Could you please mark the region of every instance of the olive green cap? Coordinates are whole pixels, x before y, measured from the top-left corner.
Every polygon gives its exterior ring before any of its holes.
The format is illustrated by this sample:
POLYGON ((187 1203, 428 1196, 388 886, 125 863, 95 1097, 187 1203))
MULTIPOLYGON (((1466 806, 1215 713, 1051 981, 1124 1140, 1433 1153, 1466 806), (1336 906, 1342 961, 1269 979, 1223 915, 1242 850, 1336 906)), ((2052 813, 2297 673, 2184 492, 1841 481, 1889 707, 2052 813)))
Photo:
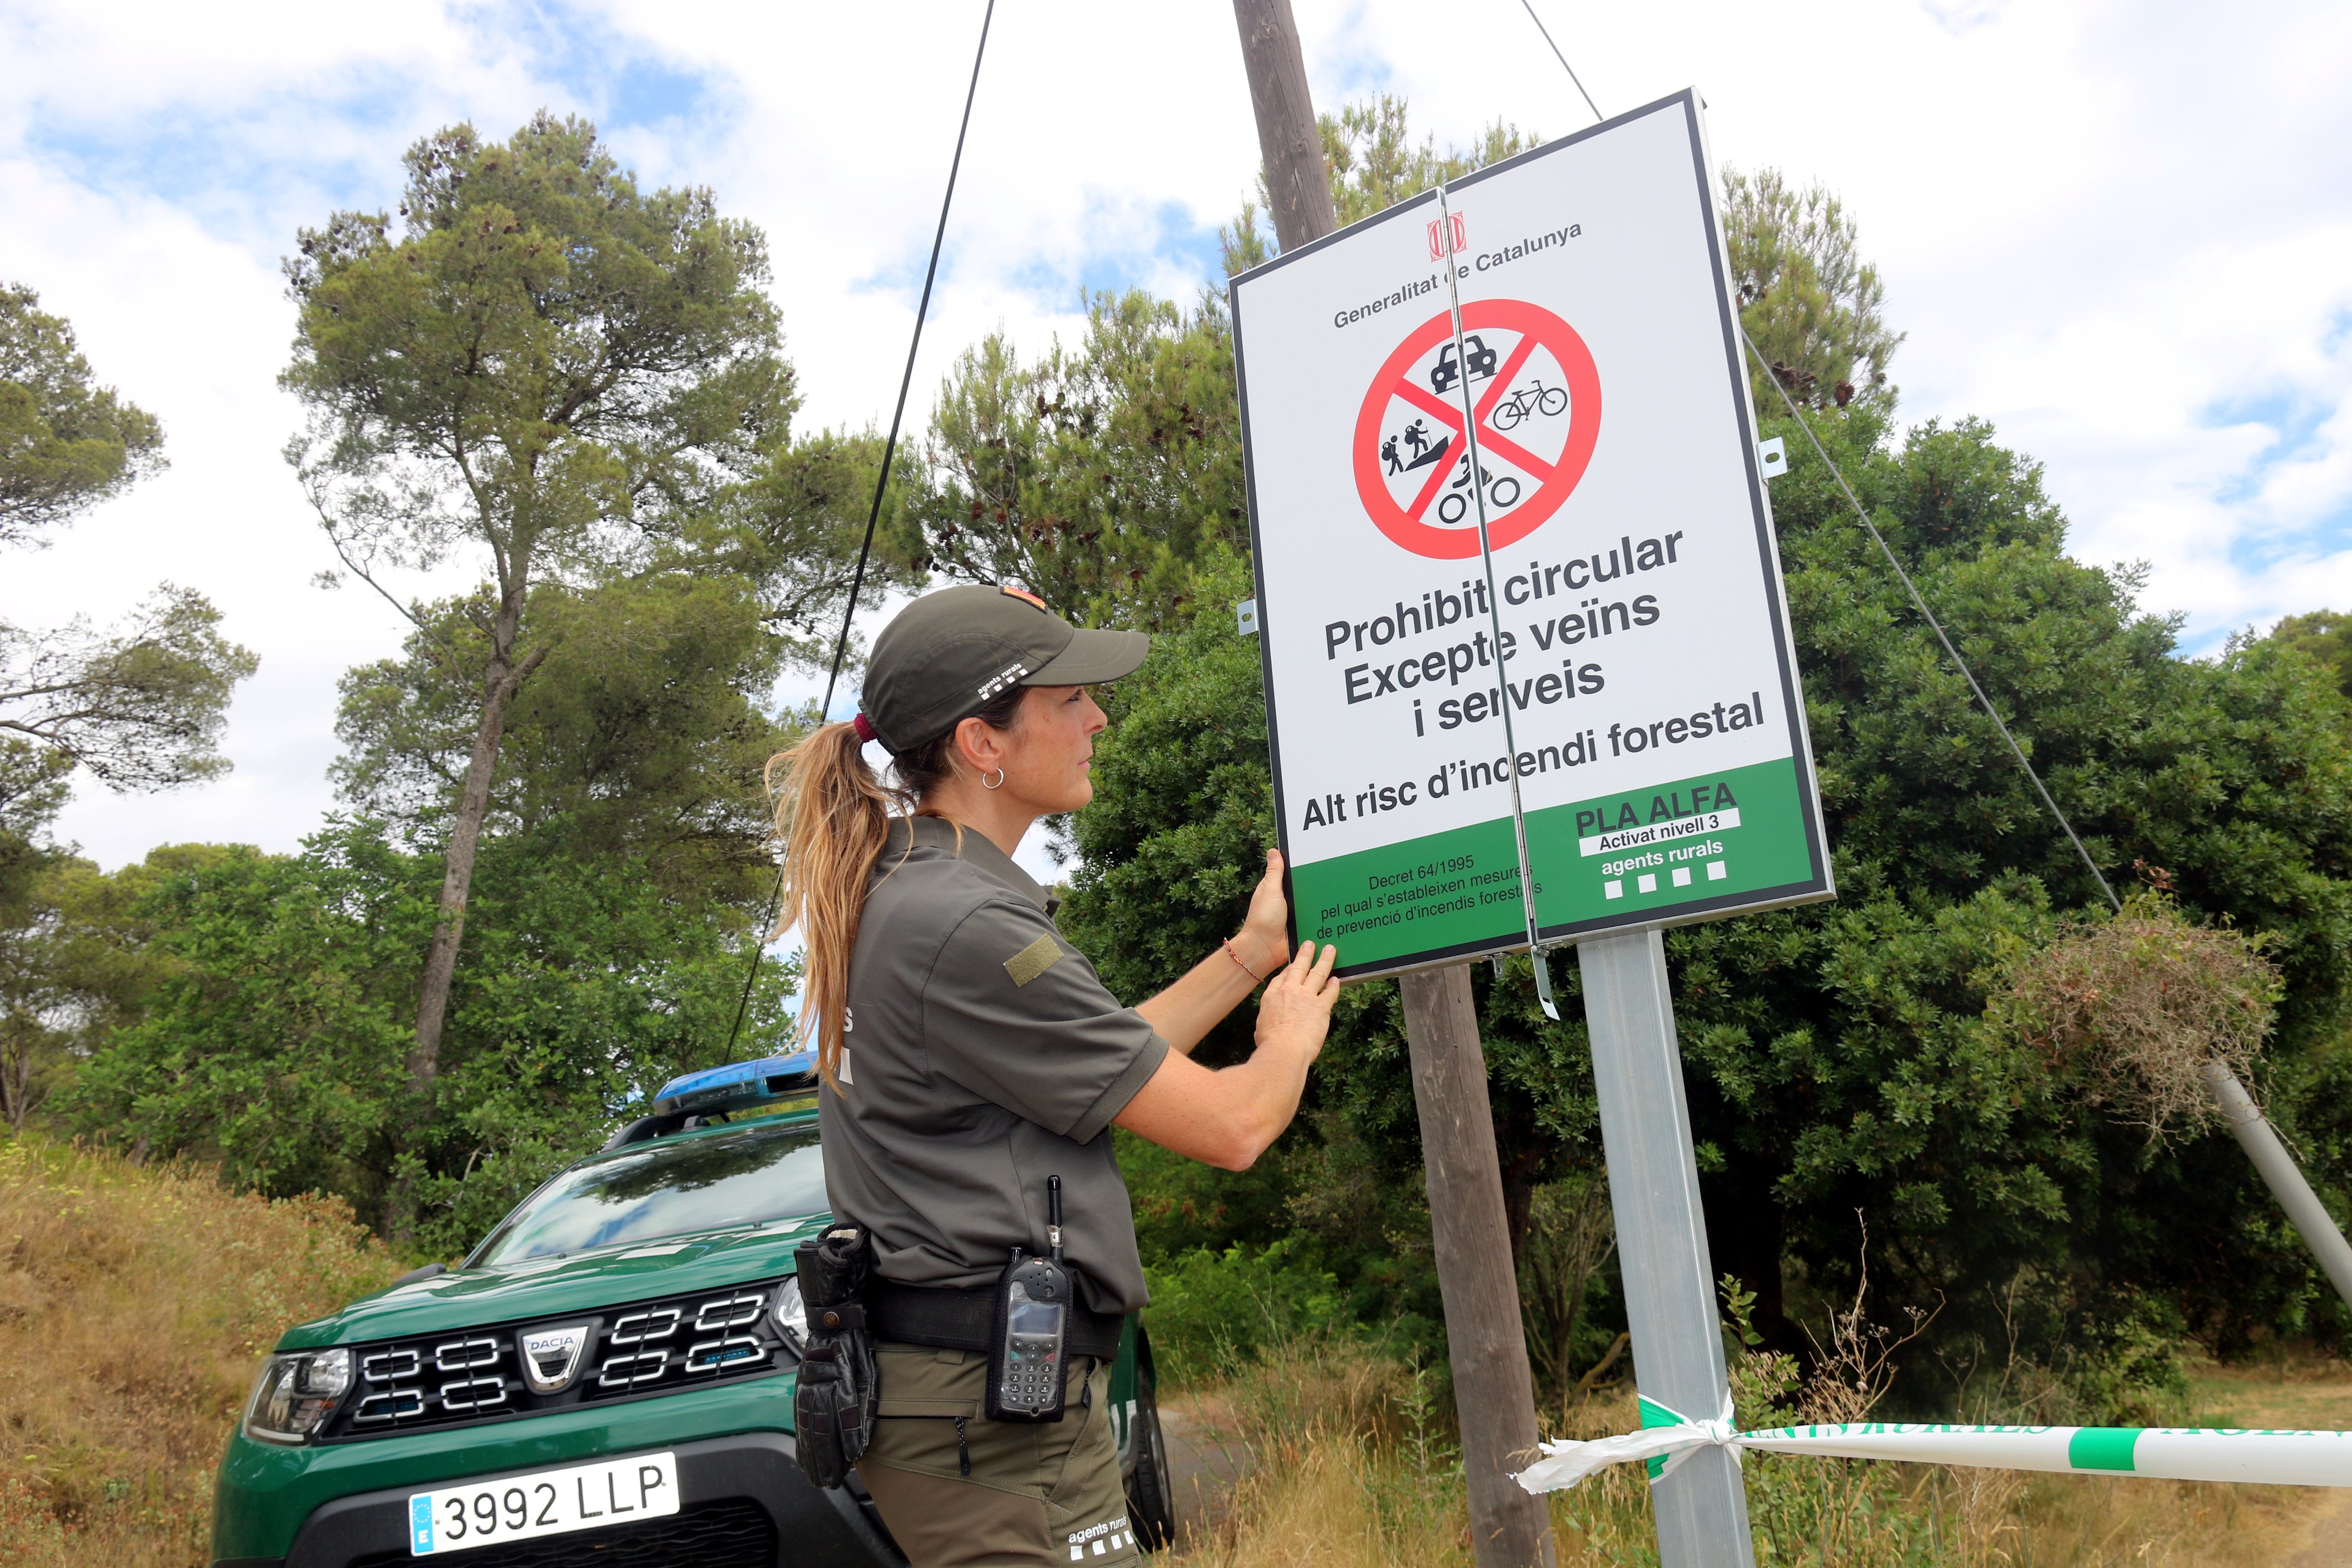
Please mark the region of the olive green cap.
POLYGON ((1149 651, 1150 638, 1141 633, 1076 628, 1047 609, 1042 600, 1019 588, 973 585, 948 588, 921 596, 898 613, 876 640, 865 678, 860 709, 884 748, 896 755, 923 745, 974 714, 1008 686, 1082 686, 1119 679, 1139 667, 1149 651))

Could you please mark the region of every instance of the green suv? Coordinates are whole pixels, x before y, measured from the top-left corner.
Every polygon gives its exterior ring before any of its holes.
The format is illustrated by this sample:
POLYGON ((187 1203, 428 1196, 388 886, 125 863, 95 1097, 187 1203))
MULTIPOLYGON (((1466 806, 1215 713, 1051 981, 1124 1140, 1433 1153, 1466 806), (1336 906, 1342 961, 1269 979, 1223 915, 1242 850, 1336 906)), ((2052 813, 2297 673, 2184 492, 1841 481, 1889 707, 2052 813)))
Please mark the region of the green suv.
MULTIPOLYGON (((435 1265, 280 1338, 230 1439, 216 1481, 214 1568, 357 1568, 462 1553, 469 1568, 616 1568, 679 1562, 712 1568, 905 1563, 860 1487, 824 1491, 806 1481, 794 1458, 792 1391, 805 1329, 793 1249, 829 1223, 810 1063, 805 1051, 689 1075, 663 1087, 652 1110, 520 1203, 454 1272, 435 1265)), ((1154 1549, 1172 1538, 1171 1496, 1147 1337, 1130 1317, 1109 1384, 1110 1404, 1137 1539, 1154 1549)))

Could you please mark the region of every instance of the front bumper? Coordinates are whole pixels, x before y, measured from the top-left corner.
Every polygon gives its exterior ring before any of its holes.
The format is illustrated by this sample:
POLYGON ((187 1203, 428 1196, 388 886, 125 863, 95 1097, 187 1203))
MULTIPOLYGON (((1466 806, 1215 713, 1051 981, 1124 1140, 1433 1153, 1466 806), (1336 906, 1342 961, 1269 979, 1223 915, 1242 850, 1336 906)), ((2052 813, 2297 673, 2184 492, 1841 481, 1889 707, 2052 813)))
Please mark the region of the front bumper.
MULTIPOLYGON (((815 1489, 798 1468, 792 1435, 771 1426, 706 1437, 720 1411, 740 1414, 744 1395, 761 1389, 772 1402, 791 1382, 782 1378, 629 1405, 625 1425, 564 1414, 482 1429, 299 1449, 274 1449, 235 1438, 220 1472, 215 1505, 215 1568, 346 1568, 408 1563, 408 1498, 415 1491, 478 1480, 485 1483, 558 1465, 667 1450, 677 1456, 681 1524, 662 1521, 621 1529, 648 1534, 647 1547, 672 1530, 680 1547, 696 1552, 692 1529, 722 1512, 773 1533, 778 1563, 814 1568, 869 1568, 905 1562, 855 1496, 815 1489)), ((516 1543, 542 1549, 531 1561, 562 1561, 552 1549, 572 1542, 585 1553, 618 1532, 591 1531, 516 1543)), ((497 1547, 451 1554, 460 1563, 489 1568, 503 1553, 497 1547)))

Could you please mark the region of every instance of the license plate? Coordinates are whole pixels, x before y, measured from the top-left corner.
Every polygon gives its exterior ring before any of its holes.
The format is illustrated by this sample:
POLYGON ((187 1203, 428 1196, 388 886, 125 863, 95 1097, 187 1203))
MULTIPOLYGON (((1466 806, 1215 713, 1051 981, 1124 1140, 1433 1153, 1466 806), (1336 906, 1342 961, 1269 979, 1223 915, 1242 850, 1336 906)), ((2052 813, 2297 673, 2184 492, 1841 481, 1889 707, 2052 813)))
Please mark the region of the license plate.
POLYGON ((510 1477, 499 1481, 413 1494, 409 1500, 411 1556, 446 1553, 536 1537, 587 1530, 677 1513, 679 1507, 675 1454, 667 1452, 510 1477))

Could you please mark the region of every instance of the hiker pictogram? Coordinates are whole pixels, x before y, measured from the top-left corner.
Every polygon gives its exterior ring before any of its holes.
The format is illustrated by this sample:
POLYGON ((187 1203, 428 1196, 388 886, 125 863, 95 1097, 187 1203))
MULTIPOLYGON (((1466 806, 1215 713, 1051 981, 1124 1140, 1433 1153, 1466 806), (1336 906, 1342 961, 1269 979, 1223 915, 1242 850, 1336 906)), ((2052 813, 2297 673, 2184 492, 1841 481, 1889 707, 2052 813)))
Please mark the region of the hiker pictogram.
POLYGON ((1462 340, 1457 350, 1451 312, 1440 311, 1409 334, 1376 373, 1360 410, 1354 438, 1354 465, 1360 498, 1371 520, 1390 540, 1418 555, 1459 560, 1478 554, 1478 496, 1483 493, 1490 542, 1497 549, 1524 538, 1554 514, 1580 481, 1594 450, 1602 410, 1598 371, 1580 335, 1555 313, 1524 300, 1493 300, 1464 303, 1462 340), (1465 385, 1477 424, 1478 474, 1474 485, 1463 407, 1465 385))

